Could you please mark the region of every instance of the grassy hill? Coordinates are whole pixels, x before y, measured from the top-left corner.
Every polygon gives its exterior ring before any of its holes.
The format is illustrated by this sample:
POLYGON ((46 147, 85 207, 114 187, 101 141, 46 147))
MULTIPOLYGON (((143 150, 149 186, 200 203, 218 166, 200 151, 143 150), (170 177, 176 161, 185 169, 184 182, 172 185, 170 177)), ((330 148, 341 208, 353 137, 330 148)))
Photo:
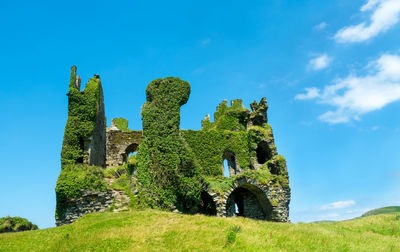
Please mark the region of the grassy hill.
POLYGON ((362 215, 363 217, 368 216, 382 214, 400 214, 400 206, 392 206, 388 207, 385 207, 372 210, 367 212, 362 215))
POLYGON ((185 215, 154 210, 144 210, 118 213, 100 213, 88 215, 73 224, 60 227, 25 232, 0 234, 0 251, 165 251, 169 250, 178 251, 221 251, 225 250, 234 251, 400 251, 400 215, 377 215, 340 222, 324 223, 301 223, 297 224, 264 222, 239 217, 229 218, 210 217, 199 215, 185 215))

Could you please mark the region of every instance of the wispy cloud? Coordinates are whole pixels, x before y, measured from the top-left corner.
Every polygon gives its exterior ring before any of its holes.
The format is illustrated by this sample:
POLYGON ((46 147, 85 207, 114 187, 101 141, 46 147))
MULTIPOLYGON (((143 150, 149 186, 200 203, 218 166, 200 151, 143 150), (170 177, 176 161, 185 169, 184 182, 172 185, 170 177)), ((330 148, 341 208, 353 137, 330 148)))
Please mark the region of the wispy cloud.
POLYGON ((320 207, 320 210, 325 210, 340 209, 349 207, 354 205, 357 203, 353 200, 348 200, 346 201, 341 201, 335 202, 325 205, 324 205, 320 207))
POLYGON ((211 38, 207 38, 203 39, 200 43, 201 46, 204 47, 208 46, 212 41, 211 38))
POLYGON ((322 22, 318 24, 319 25, 314 26, 314 30, 320 31, 321 30, 325 29, 327 27, 327 23, 326 22, 322 22))
POLYGON ((345 27, 338 31, 334 37, 337 42, 343 43, 347 43, 362 42, 374 37, 381 33, 386 31, 392 27, 399 22, 400 8, 400 0, 368 0, 366 4, 361 7, 362 12, 372 11, 369 22, 365 21, 357 25, 345 27))
POLYGON ((310 60, 309 65, 308 63, 308 68, 312 70, 320 70, 325 68, 329 66, 332 60, 327 54, 323 54, 319 56, 310 60))
POLYGON ((323 88, 323 91, 315 87, 306 89, 306 93, 296 95, 296 99, 304 100, 309 99, 316 99, 318 103, 327 104, 337 108, 320 115, 319 119, 326 122, 333 123, 343 123, 352 120, 359 120, 360 116, 366 113, 380 109, 393 102, 400 100, 400 56, 396 55, 386 54, 381 56, 378 60, 372 62, 367 66, 369 70, 367 75, 359 76, 351 74, 345 78, 336 80, 333 85, 328 85, 323 88))

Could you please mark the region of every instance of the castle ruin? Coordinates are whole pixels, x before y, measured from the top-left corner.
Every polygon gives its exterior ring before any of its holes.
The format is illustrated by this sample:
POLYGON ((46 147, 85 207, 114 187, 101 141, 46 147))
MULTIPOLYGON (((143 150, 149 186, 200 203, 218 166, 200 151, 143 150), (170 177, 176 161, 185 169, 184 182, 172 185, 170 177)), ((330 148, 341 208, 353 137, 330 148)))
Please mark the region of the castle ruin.
POLYGON ((268 123, 266 98, 250 104, 251 111, 244 107, 241 100, 232 100, 229 107, 226 100, 219 104, 215 113, 213 123, 208 114, 201 122, 202 128, 197 131, 180 129, 180 107, 188 101, 190 93, 190 84, 180 79, 171 77, 153 80, 146 89, 146 102, 142 108, 143 130, 128 130, 128 121, 122 118, 113 119, 110 128, 106 126, 103 92, 99 75, 94 75, 81 92, 81 79, 76 74, 77 68, 72 66, 68 97, 68 119, 66 125, 61 155, 61 173, 58 179, 56 189, 57 202, 56 211, 56 224, 61 225, 71 223, 87 213, 101 211, 122 211, 131 208, 151 207, 186 213, 199 213, 226 217, 240 216, 269 221, 289 222, 290 190, 285 158, 277 153, 271 126, 268 123), (227 165, 224 172, 224 160, 227 165))

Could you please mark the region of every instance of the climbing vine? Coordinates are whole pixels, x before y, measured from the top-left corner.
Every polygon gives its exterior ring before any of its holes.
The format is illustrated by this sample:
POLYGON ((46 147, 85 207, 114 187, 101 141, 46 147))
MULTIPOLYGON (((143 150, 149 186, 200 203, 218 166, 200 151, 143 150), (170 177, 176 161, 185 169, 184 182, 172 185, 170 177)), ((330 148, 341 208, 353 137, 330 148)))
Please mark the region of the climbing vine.
POLYGON ((85 141, 91 136, 96 125, 97 112, 100 105, 101 87, 100 79, 95 77, 90 79, 83 91, 79 90, 79 84, 77 85, 78 78, 76 74, 76 66, 71 67, 71 78, 69 86, 68 99, 68 117, 65 129, 62 149, 61 154, 61 172, 58 178, 56 188, 56 217, 61 218, 65 213, 66 209, 70 203, 70 200, 79 196, 82 189, 86 189, 102 191, 106 190, 106 185, 104 181, 104 176, 102 168, 83 164, 85 157, 84 149, 85 141))
POLYGON ((69 88, 68 99, 69 103, 68 106, 68 117, 65 129, 64 137, 61 155, 61 160, 62 166, 66 164, 82 163, 84 158, 83 148, 85 139, 89 138, 95 128, 97 112, 98 106, 99 108, 101 87, 100 80, 96 78, 91 78, 83 91, 78 90, 74 85, 76 81, 76 67, 71 68, 71 79, 69 88))
POLYGON ((223 172, 222 165, 224 152, 228 150, 234 153, 239 166, 244 169, 249 169, 250 163, 250 158, 248 133, 245 131, 235 132, 231 131, 205 130, 196 131, 192 130, 181 130, 182 135, 193 151, 201 166, 201 174, 208 176, 222 176, 223 172))
POLYGON ((137 156, 137 175, 138 181, 141 185, 141 191, 140 195, 142 199, 147 201, 152 206, 157 206, 172 209, 177 208, 185 212, 191 212, 199 202, 201 185, 199 175, 199 166, 195 161, 192 151, 181 136, 179 131, 180 121, 180 107, 186 103, 189 97, 190 91, 190 84, 178 78, 169 77, 152 81, 146 88, 146 94, 147 102, 142 106, 143 126, 143 141, 139 148, 137 156))

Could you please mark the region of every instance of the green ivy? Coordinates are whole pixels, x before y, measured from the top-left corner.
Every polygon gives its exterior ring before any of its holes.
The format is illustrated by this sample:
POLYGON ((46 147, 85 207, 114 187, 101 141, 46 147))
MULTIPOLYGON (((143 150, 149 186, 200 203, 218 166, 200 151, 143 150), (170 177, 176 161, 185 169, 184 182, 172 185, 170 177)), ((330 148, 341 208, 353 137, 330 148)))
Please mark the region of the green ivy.
POLYGON ((97 108, 99 108, 101 87, 100 80, 96 78, 91 78, 83 91, 78 90, 74 85, 76 81, 76 67, 74 66, 71 70, 71 79, 69 88, 68 99, 69 102, 68 107, 68 117, 65 129, 61 157, 62 168, 66 164, 82 163, 84 158, 83 146, 85 139, 90 137, 95 127, 97 114, 97 108))
POLYGON ((81 194, 81 190, 87 190, 106 191, 107 187, 106 183, 104 180, 104 172, 103 168, 99 167, 82 164, 76 164, 72 165, 64 165, 64 166, 58 178, 56 188, 56 197, 57 201, 56 208, 56 217, 63 218, 66 208, 68 207, 71 200, 80 196, 81 194))
POLYGON ((209 117, 202 121, 202 127, 204 130, 217 129, 217 130, 244 131, 246 130, 246 126, 247 120, 250 114, 249 110, 243 107, 242 100, 238 99, 237 100, 233 100, 229 108, 226 100, 219 104, 216 111, 214 114, 215 123, 209 122, 209 117))
POLYGON ((170 209, 177 208, 186 212, 191 212, 198 203, 200 199, 201 184, 199 177, 199 167, 194 158, 193 153, 180 135, 179 127, 180 125, 180 107, 186 103, 189 97, 190 91, 190 84, 178 78, 169 77, 152 81, 146 88, 146 94, 147 102, 142 106, 143 126, 143 141, 139 147, 137 158, 137 177, 140 184, 140 195, 142 199, 148 201, 149 206, 157 206, 170 209))
POLYGON ((223 176, 223 171, 222 167, 223 161, 223 155, 225 151, 230 151, 234 153, 239 166, 243 169, 249 169, 250 163, 250 158, 248 133, 245 131, 239 131, 237 132, 225 130, 208 130, 210 131, 202 130, 198 131, 190 130, 181 130, 182 135, 193 151, 201 167, 201 174, 207 176, 223 176))

